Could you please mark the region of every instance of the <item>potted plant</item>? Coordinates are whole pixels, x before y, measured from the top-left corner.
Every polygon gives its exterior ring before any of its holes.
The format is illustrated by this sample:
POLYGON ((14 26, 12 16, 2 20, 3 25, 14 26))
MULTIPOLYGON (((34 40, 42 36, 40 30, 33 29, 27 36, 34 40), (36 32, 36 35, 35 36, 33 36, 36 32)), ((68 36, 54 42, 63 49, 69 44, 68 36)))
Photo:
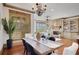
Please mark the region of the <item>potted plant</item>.
POLYGON ((16 26, 14 21, 13 18, 12 18, 7 21, 5 17, 3 20, 2 18, 2 23, 3 27, 7 34, 8 34, 9 38, 7 41, 7 48, 12 48, 12 35, 14 31, 16 26))

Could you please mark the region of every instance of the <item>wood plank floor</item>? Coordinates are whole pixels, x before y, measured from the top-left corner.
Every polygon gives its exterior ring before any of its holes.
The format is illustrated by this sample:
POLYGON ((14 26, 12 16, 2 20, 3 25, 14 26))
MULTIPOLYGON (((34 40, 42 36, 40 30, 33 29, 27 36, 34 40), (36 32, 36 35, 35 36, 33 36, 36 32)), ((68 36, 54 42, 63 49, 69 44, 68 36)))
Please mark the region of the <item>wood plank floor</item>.
POLYGON ((13 47, 11 49, 7 49, 5 48, 3 52, 3 55, 24 55, 24 50, 22 42, 16 42, 18 43, 13 43, 13 47))
MULTIPOLYGON (((22 41, 17 41, 19 42, 13 43, 13 48, 11 49, 4 49, 3 54, 4 55, 24 55, 24 50, 22 41)), ((60 53, 61 51, 61 56, 62 54, 65 46, 66 47, 71 45, 73 41, 65 39, 61 39, 63 40, 61 42, 65 45, 63 46, 62 47, 57 49, 60 53)), ((79 55, 79 48, 76 54, 77 55, 79 55)))

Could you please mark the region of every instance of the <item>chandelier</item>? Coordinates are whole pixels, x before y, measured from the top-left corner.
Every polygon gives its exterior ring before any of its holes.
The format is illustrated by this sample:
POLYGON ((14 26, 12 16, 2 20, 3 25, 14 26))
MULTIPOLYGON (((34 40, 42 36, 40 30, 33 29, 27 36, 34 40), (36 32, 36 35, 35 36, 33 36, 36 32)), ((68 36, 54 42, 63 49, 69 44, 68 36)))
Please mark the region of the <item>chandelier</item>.
POLYGON ((47 5, 43 5, 42 3, 36 3, 32 8, 32 9, 34 12, 35 13, 39 16, 40 16, 46 11, 47 5))

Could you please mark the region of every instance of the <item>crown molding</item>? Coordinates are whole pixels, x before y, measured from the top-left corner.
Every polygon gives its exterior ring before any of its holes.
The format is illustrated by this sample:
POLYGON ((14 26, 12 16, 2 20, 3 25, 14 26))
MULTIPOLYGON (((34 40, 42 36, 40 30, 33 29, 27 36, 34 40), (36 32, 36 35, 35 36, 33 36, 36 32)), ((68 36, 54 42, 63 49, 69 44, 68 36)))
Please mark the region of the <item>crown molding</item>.
POLYGON ((35 13, 33 11, 25 9, 18 7, 12 5, 6 4, 8 3, 3 3, 3 6, 6 7, 16 9, 27 12, 31 13, 35 13))

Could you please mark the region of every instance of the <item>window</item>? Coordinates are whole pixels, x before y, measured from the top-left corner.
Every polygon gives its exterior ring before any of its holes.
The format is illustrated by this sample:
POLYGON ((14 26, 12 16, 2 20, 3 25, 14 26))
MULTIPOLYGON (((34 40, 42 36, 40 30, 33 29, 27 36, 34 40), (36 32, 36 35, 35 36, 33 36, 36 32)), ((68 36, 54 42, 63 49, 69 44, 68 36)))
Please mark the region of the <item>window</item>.
POLYGON ((36 31, 39 32, 44 32, 47 28, 47 24, 46 24, 43 22, 36 22, 36 31))
POLYGON ((25 35, 25 33, 31 33, 31 14, 29 14, 17 11, 13 10, 9 10, 9 16, 11 19, 11 16, 16 24, 16 28, 13 34, 13 39, 20 39, 24 37, 25 35))

